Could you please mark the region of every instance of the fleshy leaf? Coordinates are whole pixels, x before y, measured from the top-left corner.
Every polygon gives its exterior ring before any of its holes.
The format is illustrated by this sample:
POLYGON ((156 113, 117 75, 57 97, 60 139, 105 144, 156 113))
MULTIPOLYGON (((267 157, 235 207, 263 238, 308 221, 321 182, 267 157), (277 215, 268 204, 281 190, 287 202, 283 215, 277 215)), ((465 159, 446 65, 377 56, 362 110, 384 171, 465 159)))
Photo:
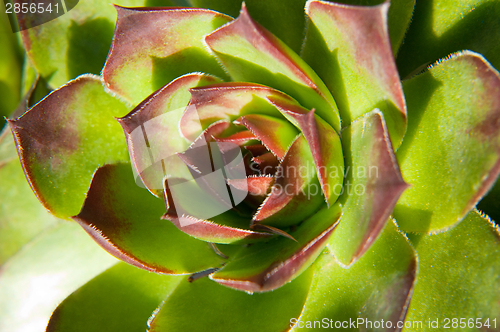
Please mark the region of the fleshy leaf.
POLYGON ((436 232, 447 229, 461 220, 476 204, 495 182, 500 170, 500 75, 481 55, 470 52, 454 55, 449 59, 438 64, 428 71, 406 82, 404 86, 409 106, 409 128, 403 144, 397 154, 403 176, 412 187, 404 193, 395 208, 394 215, 402 230, 414 232, 436 232), (460 99, 459 108, 455 103, 460 99))
MULTIPOLYGON (((389 32, 393 53, 396 55, 400 46, 402 43, 406 32, 410 23, 415 5, 416 0, 391 0, 388 12, 388 24, 389 32)), ((366 6, 375 6, 388 1, 382 0, 336 0, 335 2, 351 5, 366 6)))
POLYGON ((275 176, 275 181, 270 193, 259 208, 252 221, 253 224, 262 224, 279 227, 286 227, 301 222, 315 212, 325 202, 321 195, 321 187, 314 164, 314 159, 308 143, 301 133, 294 141, 277 170, 275 176))
MULTIPOLYGON (((203 241, 214 243, 229 244, 237 244, 248 243, 268 238, 272 235, 266 233, 256 232, 249 229, 250 218, 238 211, 238 206, 233 210, 231 205, 225 206, 221 206, 220 202, 214 201, 213 197, 217 192, 213 195, 207 195, 207 192, 198 189, 186 182, 179 182, 183 186, 173 192, 172 188, 179 184, 175 179, 165 179, 165 200, 167 204, 167 213, 161 218, 170 221, 181 231, 203 241), (208 213, 207 220, 196 216, 206 214, 208 213)), ((225 182, 223 190, 227 190, 227 186, 225 182)), ((235 189, 247 190, 245 187, 235 189)))
POLYGON ((298 242, 293 242, 289 238, 279 237, 266 243, 257 243, 244 248, 230 259, 223 268, 211 276, 212 279, 226 286, 251 292, 263 292, 275 289, 290 281, 308 268, 320 254, 329 238, 342 214, 341 207, 337 204, 329 208, 324 208, 299 225, 296 230, 289 233, 298 242))
MULTIPOLYGON (((114 27, 116 19, 116 12, 109 3, 98 0, 88 0, 84 1, 72 1, 64 2, 67 12, 51 21, 22 31, 21 36, 30 61, 34 66, 39 74, 46 79, 51 87, 58 87, 64 84, 69 80, 86 73, 99 74, 105 61, 112 40, 114 27)), ((21 10, 17 16, 21 26, 28 27, 29 21, 43 19, 45 15, 39 12, 35 15, 29 12, 24 15, 21 10)), ((114 2, 124 6, 140 6, 144 4, 145 0, 118 0, 114 2)), ((53 1, 51 5, 52 13, 65 10, 61 2, 53 1), (56 2, 59 6, 56 9, 56 2)), ((168 6, 168 0, 163 3, 168 6)), ((46 7, 49 2, 44 2, 46 7)))
POLYGON ((188 107, 182 117, 180 123, 180 130, 183 136, 192 142, 211 124, 218 120, 233 121, 244 115, 251 114, 260 114, 281 117, 280 112, 266 100, 267 97, 272 96, 280 97, 292 103, 296 103, 292 98, 286 95, 281 92, 263 85, 247 83, 223 83, 205 87, 191 89, 192 98, 188 107))
POLYGON ((38 201, 30 188, 18 159, 15 144, 9 130, 5 128, 0 135, 0 249, 0 267, 10 257, 20 250, 27 243, 44 230, 54 226, 59 222, 56 218, 49 214, 43 206, 38 201))
MULTIPOLYGON (((429 317, 434 327, 444 328, 447 319, 458 318, 457 326, 463 327, 461 318, 465 318, 466 327, 471 328, 470 317, 474 319, 473 330, 498 331, 500 324, 498 320, 500 309, 500 235, 498 228, 486 217, 474 210, 469 213, 461 223, 454 228, 441 234, 433 235, 410 235, 410 239, 416 248, 419 256, 419 272, 407 318, 408 321, 421 321, 428 325, 429 317), (489 326, 485 325, 488 319, 489 326)), ((450 320, 448 326, 455 327, 450 320)), ((418 329, 411 329, 408 331, 418 331, 418 329)))
POLYGON ((175 154, 186 150, 189 145, 179 134, 178 123, 191 97, 188 89, 218 82, 218 79, 211 76, 200 74, 189 74, 176 79, 151 95, 124 117, 118 120, 124 130, 131 159, 136 171, 146 187, 157 196, 161 196, 163 189, 163 177, 167 175, 172 176, 180 176, 182 171, 186 172, 184 164, 175 154))
POLYGON ((444 0, 416 1, 415 10, 411 24, 397 58, 397 65, 403 78, 417 73, 436 61, 447 56, 451 53, 463 50, 470 50, 482 54, 496 69, 500 70, 500 15, 500 5, 497 1, 481 0, 458 0, 451 2, 444 0))
POLYGON ((82 76, 52 93, 18 119, 8 122, 14 135, 23 167, 32 188, 44 206, 58 217, 66 218, 77 214, 80 210, 95 169, 100 165, 129 160, 122 131, 112 116, 123 116, 128 110, 124 104, 107 93, 100 79, 92 76, 82 76))
MULTIPOLYGON (((293 50, 298 53, 302 45, 302 41, 305 24, 304 7, 306 0, 289 0, 286 2, 279 0, 274 0, 262 1, 246 0, 245 3, 251 16, 259 23, 289 46, 293 50)), ((220 0, 216 1, 208 0, 190 0, 194 7, 208 8, 214 10, 236 17, 240 11, 242 1, 228 0, 220 0)))
POLYGON ((47 332, 69 331, 78 332, 86 332, 98 329, 102 331, 114 332, 135 331, 143 331, 147 329, 147 323, 152 313, 178 286, 180 282, 185 282, 185 277, 160 275, 146 272, 123 263, 122 262, 102 273, 81 287, 62 302, 54 312, 47 327, 47 332))
POLYGON ((175 331, 205 331, 209 332, 222 331, 242 332, 251 331, 271 332, 288 330, 291 318, 299 317, 310 286, 311 274, 306 272, 296 279, 273 292, 254 294, 248 294, 221 286, 205 278, 192 283, 182 282, 153 316, 150 332, 175 331))
POLYGON ((312 69, 295 53, 276 37, 252 20, 244 4, 239 17, 235 20, 206 36, 205 41, 220 60, 234 81, 254 82, 267 85, 288 94, 299 101, 303 106, 309 109, 316 108, 318 114, 334 128, 340 131, 340 119, 335 102, 325 85, 312 69))
POLYGON ((417 272, 417 257, 407 240, 397 230, 393 222, 389 222, 371 248, 354 264, 348 269, 343 268, 328 254, 321 255, 312 268, 315 268, 313 282, 299 322, 295 326, 294 331, 305 328, 314 321, 327 317, 332 320, 331 330, 335 327, 335 323, 347 321, 348 325, 344 324, 343 328, 357 331, 374 331, 374 322, 384 320, 384 328, 391 322, 393 327, 384 330, 389 331, 396 331, 396 325, 398 321, 404 321, 410 300, 417 272), (372 326, 366 321, 371 321, 372 326))
POLYGON ((4 264, 1 266, 0 281, 0 331, 44 331, 50 316, 59 303, 76 289, 92 278, 116 263, 115 259, 101 250, 77 224, 69 222, 64 222, 48 229, 34 238, 4 264))
POLYGON ((298 134, 299 133, 294 126, 293 126, 285 120, 280 119, 269 116, 258 114, 248 114, 237 119, 236 123, 244 126, 254 134, 259 141, 281 160, 283 159, 288 149, 298 134))
POLYGON ((292 105, 285 100, 269 97, 268 100, 275 106, 293 123, 301 130, 311 150, 316 170, 321 186, 327 204, 333 204, 339 196, 339 193, 335 193, 335 189, 342 186, 344 170, 344 160, 340 138, 336 131, 322 119, 316 115, 314 110, 308 111, 297 105, 292 105))
POLYGON ((346 159, 346 174, 342 195, 339 200, 343 206, 344 213, 341 223, 334 233, 328 245, 329 249, 342 264, 349 265, 360 258, 370 247, 383 229, 399 197, 408 186, 402 178, 388 135, 383 116, 379 111, 375 110, 352 122, 350 126, 342 132, 344 151, 344 155, 346 159))
POLYGON ((324 81, 332 93, 338 105, 344 127, 348 125, 354 120, 375 108, 381 109, 388 127, 392 142, 395 147, 399 146, 406 129, 406 107, 402 88, 392 52, 387 25, 388 2, 373 7, 351 6, 322 1, 309 1, 306 10, 310 19, 302 56, 324 81))
POLYGON ((146 270, 161 273, 176 274, 191 273, 220 264, 221 260, 206 243, 194 239, 178 230, 169 222, 160 219, 164 211, 164 202, 160 199, 154 197, 134 183, 130 164, 119 164, 117 165, 107 165, 98 169, 95 174, 82 210, 77 216, 73 217, 94 239, 101 246, 111 254, 126 262, 146 270))
POLYGON ((216 75, 222 77, 226 77, 225 73, 216 60, 206 49, 202 43, 202 37, 231 20, 228 16, 212 11, 203 9, 175 8, 130 8, 116 7, 118 12, 117 25, 111 49, 102 73, 105 81, 111 89, 136 104, 140 102, 150 94, 179 76, 192 72, 199 71, 216 75))

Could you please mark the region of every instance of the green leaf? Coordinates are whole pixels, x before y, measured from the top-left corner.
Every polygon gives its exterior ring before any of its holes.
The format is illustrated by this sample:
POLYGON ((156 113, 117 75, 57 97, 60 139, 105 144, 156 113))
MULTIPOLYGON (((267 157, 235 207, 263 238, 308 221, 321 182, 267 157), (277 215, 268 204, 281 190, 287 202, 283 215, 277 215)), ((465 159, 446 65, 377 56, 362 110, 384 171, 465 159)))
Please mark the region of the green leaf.
POLYGON ((295 238, 296 242, 284 237, 275 238, 266 243, 256 243, 244 248, 233 256, 229 260, 222 269, 209 277, 225 286, 252 292, 266 292, 282 286, 299 275, 307 269, 320 254, 342 215, 341 207, 337 204, 329 208, 324 208, 300 224, 296 230, 289 232, 295 238))
POLYGON ((398 320, 404 320, 417 272, 417 259, 414 251, 404 237, 399 233, 393 222, 388 222, 380 236, 369 250, 354 264, 348 269, 343 268, 327 253, 323 254, 313 266, 314 272, 314 277, 309 294, 299 321, 293 330, 308 330, 313 327, 314 321, 322 321, 327 318, 328 327, 334 329, 336 322, 348 321, 344 328, 353 331, 372 331, 377 329, 365 324, 367 320, 372 322, 384 320, 387 325, 389 320, 394 328, 398 320), (350 322, 355 321, 354 327, 350 322))
POLYGON ((398 148, 406 129, 406 107, 402 88, 392 52, 387 25, 387 15, 389 3, 371 7, 348 6, 322 1, 309 1, 306 12, 310 19, 302 56, 307 63, 313 68, 324 81, 332 93, 338 105, 344 127, 349 125, 352 121, 375 108, 380 109, 384 115, 393 145, 398 148))
POLYGON ((178 77, 191 72, 203 72, 216 75, 223 78, 228 78, 214 56, 210 54, 202 42, 203 36, 231 20, 231 18, 219 13, 202 9, 181 9, 177 8, 165 9, 156 8, 151 10, 116 7, 118 14, 117 26, 111 49, 103 69, 103 78, 109 87, 136 105, 153 92, 178 77))
POLYGON ((190 90, 192 97, 189 106, 181 118, 179 125, 181 134, 188 140, 193 141, 206 129, 212 124, 220 120, 231 121, 237 120, 240 117, 249 114, 260 114, 272 116, 283 119, 285 119, 281 114, 268 100, 269 97, 279 97, 291 103, 298 104, 292 98, 279 91, 263 85, 248 83, 243 83, 231 82, 218 84, 206 87, 194 88, 190 90))
POLYGON ((430 0, 426 1, 417 1, 412 21, 404 42, 398 54, 397 64, 402 77, 407 77, 417 73, 428 65, 454 52, 465 50, 470 50, 482 54, 496 69, 500 70, 500 15, 500 2, 493 0, 460 0, 456 1, 440 0, 430 0))
POLYGON ((428 71, 406 82, 404 87, 408 104, 409 127, 403 143, 397 154, 403 177, 411 186, 402 196, 395 208, 394 215, 403 230, 413 232, 436 232, 446 229, 459 222, 476 204, 494 183, 500 171, 500 75, 480 55, 470 52, 454 55, 449 59, 438 64, 428 71))
POLYGON ((210 34, 204 37, 206 43, 219 59, 234 81, 252 82, 266 85, 284 92, 294 98, 309 110, 315 108, 317 113, 336 130, 340 131, 340 120, 335 101, 322 81, 306 63, 284 43, 255 22, 250 16, 244 4, 239 17, 233 21, 210 34))
POLYGON ((265 332, 286 331, 289 326, 290 319, 298 317, 302 310, 304 302, 307 296, 311 279, 311 273, 306 272, 293 281, 272 292, 248 294, 221 286, 207 279, 198 280, 190 284, 186 282, 180 283, 176 290, 168 297, 151 323, 151 332, 174 331, 224 331, 241 332, 260 331, 265 332))
MULTIPOLYGON (((328 205, 335 203, 340 194, 340 189, 342 186, 344 170, 344 159, 340 137, 335 130, 322 119, 316 115, 314 109, 309 111, 299 106, 291 104, 285 100, 271 97, 267 99, 282 112, 284 116, 301 130, 312 154, 317 174, 325 200, 328 205)), ((310 168, 310 165, 305 166, 310 168)))
POLYGON ((1 268, 0 279, 0 331, 43 331, 46 326, 52 312, 63 299, 76 289, 95 276, 116 263, 115 259, 105 253, 74 223, 65 222, 54 226, 41 233, 7 261, 1 268))
POLYGON ((177 274, 191 273, 216 266, 222 263, 222 259, 216 255, 207 243, 199 241, 180 231, 170 222, 161 220, 165 207, 163 200, 154 197, 146 190, 136 185, 134 179, 130 164, 118 164, 116 165, 107 165, 98 169, 95 174, 82 210, 77 216, 73 217, 94 239, 101 246, 110 253, 123 261, 144 269, 158 273, 177 274))
MULTIPOLYGON (((410 239, 419 254, 419 273, 407 317, 407 321, 423 321, 424 329, 428 327, 429 320, 434 323, 437 319, 439 328, 443 330, 445 319, 464 318, 469 324, 469 318, 478 319, 483 323, 489 318, 490 328, 473 325, 461 330, 473 331, 484 330, 494 331, 499 329, 500 295, 500 232, 489 219, 475 210, 470 212, 462 222, 454 228, 441 234, 433 235, 411 235, 410 239), (496 325, 492 319, 496 319, 496 325)), ((450 321, 448 327, 458 329, 450 321)), ((415 328, 404 331, 420 331, 415 328)))
POLYGON ((314 159, 309 145, 303 134, 299 134, 293 142, 277 169, 275 176, 275 181, 269 194, 257 211, 252 220, 252 224, 259 224, 280 227, 286 227, 297 224, 310 216, 318 210, 325 201, 321 194, 321 186, 319 181, 317 172, 314 166, 314 159))
MULTIPOLYGON (((116 18, 116 11, 109 3, 96 0, 79 1, 75 7, 56 19, 38 26, 25 30, 21 32, 24 45, 30 59, 36 69, 48 82, 51 87, 58 87, 81 74, 88 73, 99 74, 103 66, 111 44, 116 18)), ((141 6, 148 2, 143 0, 116 0, 116 4, 124 6, 141 6)), ((162 5, 169 5, 171 1, 163 1, 162 5)), ((17 17, 22 22, 22 12, 17 17)))
POLYGON ((88 282, 64 300, 53 313, 47 328, 47 332, 67 331, 78 332, 87 332, 97 329, 101 331, 115 332, 136 331, 144 331, 148 329, 147 322, 152 313, 178 286, 180 282, 185 282, 184 277, 174 276, 165 276, 147 272, 123 263, 119 263, 88 282))
MULTIPOLYGON (((388 12, 388 22, 389 32, 393 53, 396 54, 403 41, 406 32, 409 27, 416 1, 414 0, 391 0, 388 12)), ((336 0, 335 2, 351 5, 364 6, 376 6, 388 1, 385 0, 336 0)))
POLYGON ((366 252, 382 231, 400 195, 408 186, 403 180, 389 139, 387 130, 382 114, 376 110, 351 123, 342 133, 344 152, 346 163, 346 176, 339 201, 343 206, 344 213, 341 222, 333 234, 328 246, 334 256, 344 265, 350 265, 366 252))
POLYGON ((197 74, 188 74, 180 77, 157 91, 142 102, 128 114, 118 120, 124 130, 132 162, 140 179, 147 189, 157 196, 163 195, 163 179, 167 170, 170 177, 183 175, 187 172, 183 162, 178 158, 174 158, 175 154, 185 151, 190 144, 179 135, 179 122, 191 98, 189 89, 219 82, 219 80, 209 75, 197 74))
POLYGON ((0 266, 2 264, 42 231, 57 224, 58 220, 47 212, 45 208, 39 203, 26 180, 24 173, 18 159, 15 144, 9 129, 5 129, 0 136, 0 266))
MULTIPOLYGON (((245 3, 251 16, 260 24, 288 45, 291 49, 297 53, 301 50, 303 34, 305 24, 304 7, 307 0, 290 0, 286 2, 275 0, 262 1, 258 0, 246 0, 245 3)), ((194 7, 201 7, 216 10, 234 17, 238 16, 242 1, 226 0, 219 1, 203 0, 190 0, 194 7)))
POLYGON ((124 104, 107 93, 100 79, 90 76, 81 76, 51 94, 18 119, 9 123, 14 134, 23 166, 32 187, 43 205, 58 217, 66 218, 77 214, 80 210, 93 173, 99 165, 129 160, 122 129, 113 117, 126 114, 127 108, 124 104))

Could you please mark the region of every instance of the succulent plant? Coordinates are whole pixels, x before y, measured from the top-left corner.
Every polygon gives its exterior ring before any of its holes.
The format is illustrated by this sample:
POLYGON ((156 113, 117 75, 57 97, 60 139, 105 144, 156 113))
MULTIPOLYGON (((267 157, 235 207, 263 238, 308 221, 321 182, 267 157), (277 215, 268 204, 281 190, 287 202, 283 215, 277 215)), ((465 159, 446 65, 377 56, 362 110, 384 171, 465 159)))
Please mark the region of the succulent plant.
POLYGON ((151 331, 273 331, 332 328, 409 331, 439 329, 500 330, 500 233, 495 223, 475 206, 496 217, 499 205, 496 182, 500 171, 500 73, 500 29, 498 1, 460 1, 461 6, 442 0, 419 4, 405 0, 360 6, 323 1, 213 1, 193 0, 181 7, 104 7, 94 2, 71 4, 67 13, 38 27, 33 15, 18 13, 22 42, 27 53, 22 82, 23 101, 0 138, 1 215, 0 280, 0 331, 32 330, 63 331, 130 331, 139 329, 151 331), (103 249, 123 262, 110 258, 87 238, 81 228, 103 249), (40 205, 29 193, 24 174, 40 205), (114 9, 118 16, 112 33, 114 9), (24 175, 15 155, 16 147, 24 175), (474 34, 489 31, 488 36, 474 34))

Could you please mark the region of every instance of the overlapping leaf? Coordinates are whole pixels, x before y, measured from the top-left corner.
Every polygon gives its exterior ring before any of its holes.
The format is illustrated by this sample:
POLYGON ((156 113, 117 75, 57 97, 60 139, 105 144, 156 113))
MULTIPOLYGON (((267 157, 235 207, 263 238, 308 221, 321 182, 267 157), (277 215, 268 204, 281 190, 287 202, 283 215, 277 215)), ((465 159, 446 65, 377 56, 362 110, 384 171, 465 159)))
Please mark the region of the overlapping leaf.
POLYGON ((97 167, 104 164, 128 160, 128 155, 120 126, 114 121, 113 116, 123 116, 127 111, 127 106, 106 92, 101 79, 91 76, 82 76, 52 93, 17 120, 8 122, 15 136, 20 159, 31 186, 43 205, 56 216, 65 218, 78 214, 90 184, 91 177, 97 167))
POLYGON ((95 174, 84 205, 81 212, 74 218, 105 250, 124 261, 141 268, 159 273, 181 274, 194 272, 219 265, 222 261, 212 250, 207 243, 194 239, 180 231, 168 221, 160 220, 165 208, 163 201, 150 195, 145 189, 139 187, 134 183, 130 164, 120 164, 118 165, 108 165, 98 169, 95 174))
POLYGON ((344 154, 346 158, 346 176, 340 199, 342 205, 345 212, 341 223, 332 236, 328 246, 337 259, 344 265, 349 265, 363 255, 374 242, 384 227, 401 193, 408 187, 401 175, 388 134, 382 114, 376 110, 353 122, 342 132, 343 140, 344 154))
POLYGON ((338 204, 328 208, 324 208, 298 226, 296 230, 289 233, 296 239, 296 243, 286 237, 279 237, 266 243, 257 243, 244 248, 236 254, 225 264, 224 268, 212 275, 211 278, 221 284, 234 288, 251 292, 263 292, 275 289, 290 281, 308 268, 321 253, 327 241, 335 228, 342 212, 338 204))
POLYGON ((199 71, 225 77, 226 75, 213 56, 207 51, 202 43, 202 37, 232 19, 220 13, 203 9, 183 9, 179 8, 161 9, 136 9, 116 7, 118 12, 117 26, 111 49, 103 69, 103 78, 109 87, 135 104, 139 103, 150 94, 176 78, 187 73, 199 71))
POLYGON ((363 331, 374 330, 373 322, 385 320, 384 330, 392 331, 397 330, 396 325, 398 321, 404 321, 413 289, 417 273, 417 256, 405 238, 399 232, 391 220, 385 227, 380 236, 369 250, 353 265, 349 269, 345 269, 338 265, 329 254, 322 254, 313 266, 315 274, 304 309, 299 321, 293 330, 308 330, 313 327, 314 321, 324 322, 323 318, 327 318, 328 328, 339 330, 338 321, 341 328, 363 331), (367 325, 367 321, 371 321, 372 325, 367 325), (389 321, 392 328, 387 328, 389 321))
POLYGON ((338 105, 344 127, 363 114, 371 111, 375 108, 379 108, 384 115, 393 145, 397 148, 400 144, 406 129, 406 107, 403 93, 398 73, 393 58, 387 26, 387 14, 389 3, 371 7, 351 6, 332 3, 324 1, 309 1, 306 11, 310 19, 305 44, 302 55, 305 59, 324 81, 332 93, 338 105))
POLYGON ((403 144, 397 153, 403 178, 412 185, 401 197, 393 213, 402 230, 414 232, 435 232, 445 230, 460 221, 476 204, 494 183, 500 171, 500 74, 478 54, 468 52, 454 55, 449 59, 438 64, 428 71, 406 82, 405 87, 408 104, 411 108, 409 127, 403 144), (460 99, 459 108, 455 103, 460 99))
MULTIPOLYGON (((419 254, 419 275, 407 316, 408 321, 418 321, 428 324, 429 318, 434 326, 444 329, 447 319, 449 328, 492 331, 498 330, 500 323, 497 316, 500 311, 500 252, 500 234, 498 228, 485 216, 475 210, 469 213, 459 225, 445 233, 434 235, 412 235, 410 239, 419 254), (456 323, 451 321, 456 318, 456 323)), ((418 327, 414 326, 407 331, 418 331, 418 327)))
POLYGON ((340 119, 335 102, 325 85, 316 74, 302 59, 280 40, 252 20, 244 4, 237 19, 206 36, 205 42, 221 61, 233 80, 251 82, 267 85, 290 95, 309 109, 315 108, 318 114, 336 130, 340 131, 340 119))

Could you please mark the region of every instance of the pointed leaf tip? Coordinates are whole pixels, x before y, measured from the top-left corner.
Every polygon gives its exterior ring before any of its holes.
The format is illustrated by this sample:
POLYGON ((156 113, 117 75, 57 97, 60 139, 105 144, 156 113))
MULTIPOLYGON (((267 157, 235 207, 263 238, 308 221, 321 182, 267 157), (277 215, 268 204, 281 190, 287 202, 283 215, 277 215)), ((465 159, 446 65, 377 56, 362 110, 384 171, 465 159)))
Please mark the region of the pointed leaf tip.
POLYGON ((205 42, 216 55, 234 80, 259 83, 272 87, 290 95, 306 107, 311 108, 315 107, 321 117, 337 130, 340 130, 340 119, 334 99, 322 81, 316 74, 303 60, 281 41, 253 20, 243 4, 238 18, 216 30, 205 37, 205 42))
POLYGON ((379 108, 384 115, 393 144, 396 148, 400 145, 406 129, 406 105, 402 87, 390 43, 387 21, 388 1, 376 6, 359 6, 347 5, 323 1, 309 1, 306 8, 306 12, 310 20, 302 56, 317 72, 324 80, 338 104, 340 113, 345 126, 362 115, 371 111, 375 108, 379 108))
POLYGON ((344 207, 344 214, 342 222, 332 237, 329 246, 335 256, 342 264, 347 265, 351 264, 360 258, 368 249, 376 239, 386 224, 400 196, 409 186, 402 178, 388 134, 382 113, 376 110, 355 121, 343 131, 343 138, 344 154, 346 158, 346 176, 344 182, 344 191, 339 200, 344 207))

